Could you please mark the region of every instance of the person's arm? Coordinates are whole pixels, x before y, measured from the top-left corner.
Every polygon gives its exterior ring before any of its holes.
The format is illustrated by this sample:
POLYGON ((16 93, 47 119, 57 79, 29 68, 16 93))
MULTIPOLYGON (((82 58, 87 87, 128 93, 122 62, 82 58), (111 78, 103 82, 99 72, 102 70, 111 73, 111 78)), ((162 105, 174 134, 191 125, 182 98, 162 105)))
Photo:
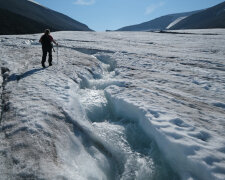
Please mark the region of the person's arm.
POLYGON ((58 46, 58 44, 53 38, 52 42, 58 46))
POLYGON ((51 40, 54 44, 58 45, 58 43, 54 40, 52 36, 50 36, 51 40))

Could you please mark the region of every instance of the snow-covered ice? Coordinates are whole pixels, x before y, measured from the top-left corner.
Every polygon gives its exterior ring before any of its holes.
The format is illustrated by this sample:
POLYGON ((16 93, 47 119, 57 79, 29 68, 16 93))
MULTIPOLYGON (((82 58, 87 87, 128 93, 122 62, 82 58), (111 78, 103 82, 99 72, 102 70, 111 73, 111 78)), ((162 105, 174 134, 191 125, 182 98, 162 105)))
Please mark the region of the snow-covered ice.
POLYGON ((41 68, 41 47, 38 41, 42 34, 28 35, 0 36, 1 72, 0 82, 1 102, 0 139, 0 165, 1 179, 154 179, 161 180, 168 179, 225 180, 225 61, 225 30, 202 30, 174 31, 166 33, 138 32, 109 32, 105 33, 87 32, 62 32, 52 33, 53 37, 60 43, 59 56, 54 52, 53 66, 45 69, 41 68))

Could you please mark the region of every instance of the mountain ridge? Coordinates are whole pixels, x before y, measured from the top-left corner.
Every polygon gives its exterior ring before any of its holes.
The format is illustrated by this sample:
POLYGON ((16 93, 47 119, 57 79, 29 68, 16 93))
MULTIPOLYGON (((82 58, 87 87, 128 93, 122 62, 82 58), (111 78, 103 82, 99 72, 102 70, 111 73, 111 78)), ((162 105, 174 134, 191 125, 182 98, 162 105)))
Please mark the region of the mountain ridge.
MULTIPOLYGON (((41 27, 48 25, 46 26, 52 29, 50 30, 61 31, 65 31, 69 30, 74 31, 92 31, 88 26, 80 22, 73 19, 68 16, 53 10, 45 7, 34 2, 27 0, 19 0, 21 1, 13 0, 0 0, 1 9, 8 11, 7 14, 12 13, 11 17, 12 16, 16 14, 20 16, 20 21, 24 16, 25 25, 20 27, 24 29, 28 28, 27 24, 27 20, 35 22, 40 25, 37 29, 38 29, 38 33, 43 31, 43 28, 40 32, 41 27)), ((1 25, 7 27, 7 24, 3 24, 1 25)), ((17 34, 16 30, 14 34, 17 34)), ((31 34, 33 31, 32 29, 31 34)), ((18 33, 20 33, 19 30, 18 33)))
POLYGON ((188 16, 197 12, 200 12, 198 11, 190 11, 192 12, 176 13, 170 14, 162 16, 159 17, 149 21, 134 25, 124 27, 117 30, 118 31, 142 31, 157 30, 166 29, 168 26, 179 18, 188 16))
POLYGON ((221 3, 207 9, 201 12, 199 12, 190 16, 174 25, 174 26, 170 28, 171 30, 184 29, 199 29, 218 28, 225 28, 225 1, 221 3))
POLYGON ((183 13, 170 14, 162 16, 146 22, 134 25, 123 27, 115 31, 148 31, 163 30, 167 30, 192 29, 198 29, 219 28, 225 28, 225 1, 214 6, 213 6, 206 9, 195 11, 183 13))
POLYGON ((40 23, 28 18, 11 12, 7 10, 3 9, 0 8, 0 21, 2 25, 0 28, 0 35, 20 34, 29 34, 38 33, 42 31, 47 28, 50 28, 52 32, 58 30, 54 28, 42 23, 40 23), (23 24, 23 26, 20 25, 23 24))

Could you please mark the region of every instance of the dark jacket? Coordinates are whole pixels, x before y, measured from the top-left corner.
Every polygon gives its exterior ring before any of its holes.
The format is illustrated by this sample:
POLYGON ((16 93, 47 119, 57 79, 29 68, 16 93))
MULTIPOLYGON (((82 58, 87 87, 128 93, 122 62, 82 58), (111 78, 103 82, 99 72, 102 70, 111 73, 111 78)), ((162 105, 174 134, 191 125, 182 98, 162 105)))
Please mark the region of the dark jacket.
POLYGON ((54 38, 50 35, 45 34, 41 36, 43 37, 40 38, 41 45, 42 43, 42 48, 47 50, 51 50, 53 47, 53 43, 52 45, 53 39, 54 38))

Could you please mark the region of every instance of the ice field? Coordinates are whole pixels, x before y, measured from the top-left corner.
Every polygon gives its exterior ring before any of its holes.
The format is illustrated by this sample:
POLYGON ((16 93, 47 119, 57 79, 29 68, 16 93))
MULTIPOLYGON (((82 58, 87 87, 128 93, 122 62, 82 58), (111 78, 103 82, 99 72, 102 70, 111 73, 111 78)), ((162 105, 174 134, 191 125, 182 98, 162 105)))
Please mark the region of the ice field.
POLYGON ((51 34, 59 44, 57 58, 57 46, 53 55, 53 66, 43 69, 41 65, 41 46, 38 42, 41 34, 28 35, 0 36, 1 90, 0 151, 0 172, 2 180, 15 179, 54 179, 61 180, 106 179, 175 180, 179 179, 188 180, 225 180, 225 30, 219 29, 209 30, 170 31, 166 33, 140 32, 57 32, 51 34))

